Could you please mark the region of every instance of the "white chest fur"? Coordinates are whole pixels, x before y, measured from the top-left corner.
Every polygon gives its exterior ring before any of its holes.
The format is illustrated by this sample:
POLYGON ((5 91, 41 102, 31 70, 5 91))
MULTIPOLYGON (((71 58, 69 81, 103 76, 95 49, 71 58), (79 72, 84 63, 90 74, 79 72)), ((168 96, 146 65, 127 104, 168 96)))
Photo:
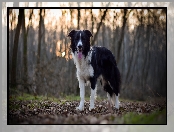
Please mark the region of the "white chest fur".
POLYGON ((80 59, 78 57, 76 51, 74 55, 72 52, 72 54, 74 61, 75 64, 77 69, 77 76, 78 80, 80 79, 88 81, 89 77, 90 77, 94 76, 94 72, 93 68, 90 63, 91 61, 92 52, 89 52, 87 56, 86 57, 85 59, 84 56, 80 59))

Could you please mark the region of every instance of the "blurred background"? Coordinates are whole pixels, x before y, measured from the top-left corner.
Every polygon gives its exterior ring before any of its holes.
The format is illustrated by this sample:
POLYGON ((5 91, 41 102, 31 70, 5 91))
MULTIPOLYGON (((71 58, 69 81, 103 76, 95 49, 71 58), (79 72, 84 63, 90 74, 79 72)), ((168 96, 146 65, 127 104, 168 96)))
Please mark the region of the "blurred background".
MULTIPOLYGON (((76 69, 69 48, 70 44, 70 40, 67 36, 69 32, 73 29, 81 30, 86 29, 91 31, 93 35, 91 39, 91 45, 100 46, 104 46, 111 50, 115 57, 121 74, 122 83, 121 88, 121 97, 131 99, 144 100, 156 97, 166 97, 167 87, 167 45, 166 22, 167 8, 141 8, 112 8, 102 8, 96 9, 88 8, 52 9, 46 8, 36 9, 32 8, 8 9, 8 19, 7 17, 8 31, 8 72, 9 92, 13 91, 15 89, 32 94, 59 97, 69 95, 79 95, 78 82, 76 76, 76 69)), ((107 7, 114 6, 112 2, 102 2, 98 3, 90 2, 89 3, 71 2, 62 3, 58 2, 54 3, 38 2, 24 2, 26 3, 13 2, 13 7, 23 6, 28 7, 32 6, 37 7, 46 7, 52 5, 60 7, 66 6, 69 7, 90 7, 103 6, 107 7)), ((98 88, 98 96, 106 97, 106 95, 99 83, 98 88)), ((86 96, 90 95, 90 89, 86 87, 86 96)), ((126 2, 127 5, 137 3, 133 3, 126 2)), ((122 2, 121 4, 126 4, 122 2)))

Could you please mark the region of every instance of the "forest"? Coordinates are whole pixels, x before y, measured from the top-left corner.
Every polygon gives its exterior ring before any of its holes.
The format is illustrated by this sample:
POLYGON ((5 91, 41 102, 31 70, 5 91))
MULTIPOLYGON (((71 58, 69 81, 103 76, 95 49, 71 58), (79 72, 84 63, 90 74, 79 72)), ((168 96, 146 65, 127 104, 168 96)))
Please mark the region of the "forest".
MULTIPOLYGON (((91 46, 104 46, 111 50, 115 57, 121 74, 121 91, 120 98, 142 101, 150 100, 156 98, 166 98, 167 90, 167 44, 166 19, 167 8, 114 8, 109 7, 110 2, 108 2, 105 8, 92 8, 93 6, 91 3, 91 8, 84 7, 76 8, 21 8, 7 8, 8 48, 8 80, 9 88, 8 86, 9 95, 14 94, 14 92, 19 91, 23 94, 28 94, 36 96, 59 98, 70 96, 79 96, 79 92, 78 81, 76 75, 76 68, 72 59, 70 47, 70 40, 67 36, 71 30, 83 30, 85 29, 90 30, 93 35, 91 39, 91 46)), ((99 83, 98 85, 97 94, 98 98, 106 98, 106 94, 99 83)), ((86 87, 86 97, 90 96, 90 89, 86 87)), ((69 2, 70 7, 74 5, 69 2)), ((36 2, 41 5, 42 3, 36 2)))
POLYGON ((25 9, 9 9, 9 44, 9 80, 10 86, 17 86, 23 90, 27 90, 27 92, 35 92, 38 94, 48 94, 58 96, 62 93, 67 94, 78 94, 78 85, 75 66, 72 59, 70 50, 69 49, 70 41, 67 35, 72 29, 82 30, 87 29, 91 31, 94 36, 91 41, 91 45, 104 46, 111 50, 115 57, 121 73, 122 83, 121 92, 123 97, 136 98, 143 98, 149 94, 153 93, 156 96, 166 96, 166 81, 167 83, 166 73, 166 9, 87 9, 25 9))

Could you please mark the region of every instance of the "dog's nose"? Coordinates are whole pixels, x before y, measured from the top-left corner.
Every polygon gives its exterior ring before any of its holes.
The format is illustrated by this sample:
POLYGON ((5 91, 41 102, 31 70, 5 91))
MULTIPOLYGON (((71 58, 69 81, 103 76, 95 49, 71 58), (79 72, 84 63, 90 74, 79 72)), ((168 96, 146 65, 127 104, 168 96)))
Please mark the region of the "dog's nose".
POLYGON ((82 45, 78 45, 78 48, 81 49, 82 49, 82 45))

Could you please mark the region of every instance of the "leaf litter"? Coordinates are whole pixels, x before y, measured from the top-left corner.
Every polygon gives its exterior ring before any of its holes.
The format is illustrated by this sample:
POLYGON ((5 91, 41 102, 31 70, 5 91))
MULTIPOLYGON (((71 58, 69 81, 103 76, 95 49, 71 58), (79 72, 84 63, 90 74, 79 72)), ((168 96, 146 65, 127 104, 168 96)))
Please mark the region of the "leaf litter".
POLYGON ((164 101, 159 103, 139 102, 121 101, 120 109, 118 110, 114 107, 112 105, 112 111, 109 111, 106 100, 100 101, 96 101, 95 104, 95 109, 89 111, 89 101, 85 101, 85 107, 83 111, 79 111, 75 109, 79 105, 79 101, 63 101, 63 103, 59 102, 47 101, 37 101, 39 100, 31 101, 24 101, 10 100, 9 103, 9 109, 8 118, 9 124, 117 124, 124 123, 124 121, 119 120, 123 116, 128 113, 133 112, 137 114, 137 115, 144 114, 149 114, 156 111, 161 111, 165 109, 166 109, 166 102, 164 101))

